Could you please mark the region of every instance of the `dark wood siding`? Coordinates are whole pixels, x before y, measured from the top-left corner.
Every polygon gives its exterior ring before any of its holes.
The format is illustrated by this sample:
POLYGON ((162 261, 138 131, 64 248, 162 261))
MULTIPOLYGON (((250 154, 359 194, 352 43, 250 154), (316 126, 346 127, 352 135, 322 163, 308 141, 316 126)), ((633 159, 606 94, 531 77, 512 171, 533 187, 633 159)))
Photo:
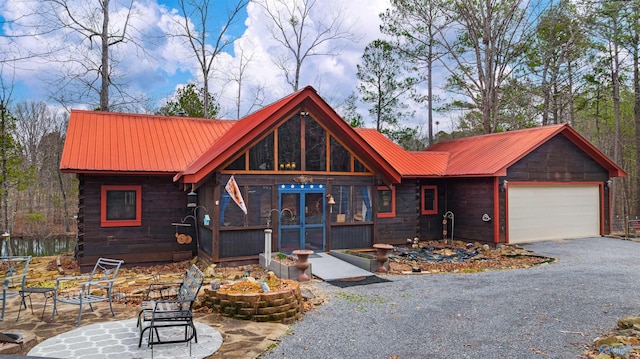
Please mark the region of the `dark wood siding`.
MULTIPOLYGON (((556 182, 598 182, 604 184, 609 178, 608 171, 601 166, 589 156, 562 135, 557 135, 513 165, 508 168, 506 177, 499 178, 501 184, 505 178, 509 181, 556 182)), ((505 222, 506 215, 505 192, 500 192, 500 241, 505 242, 505 222)), ((609 192, 605 185, 604 198, 604 214, 604 234, 610 234, 609 192)))
POLYGON ((375 231, 377 235, 374 242, 379 243, 399 244, 406 243, 407 239, 412 239, 419 235, 419 223, 418 219, 420 211, 419 204, 420 183, 416 180, 407 180, 396 186, 395 192, 396 200, 396 215, 392 218, 378 218, 375 231))
POLYGON ((507 181, 562 182, 603 182, 609 179, 607 171, 565 137, 561 135, 557 135, 508 168, 507 173, 507 181))
POLYGON ((454 216, 453 221, 448 219, 448 229, 447 238, 451 238, 452 233, 454 240, 473 241, 492 243, 494 242, 493 229, 493 221, 486 222, 482 220, 483 214, 487 214, 492 218, 494 211, 494 195, 493 191, 494 181, 494 177, 472 178, 452 179, 448 182, 446 191, 447 201, 447 209, 453 212, 454 216))
POLYGON ((220 247, 219 249, 221 258, 254 256, 264 252, 265 235, 263 230, 239 230, 235 231, 225 231, 220 233, 220 247))
POLYGON ((341 225, 332 227, 332 234, 333 240, 331 249, 362 248, 371 248, 373 241, 372 237, 373 233, 373 225, 341 225))
POLYGON ((178 244, 176 240, 176 228, 170 223, 179 222, 191 211, 186 207, 187 199, 186 193, 168 176, 98 176, 80 175, 80 195, 78 262, 84 270, 92 268, 99 257, 123 259, 126 265, 173 261, 174 254, 181 252, 196 252, 196 237, 192 221, 192 227, 178 229, 183 233, 191 235, 193 239, 191 244, 178 244), (142 225, 134 227, 100 227, 101 197, 101 185, 142 185, 142 225))

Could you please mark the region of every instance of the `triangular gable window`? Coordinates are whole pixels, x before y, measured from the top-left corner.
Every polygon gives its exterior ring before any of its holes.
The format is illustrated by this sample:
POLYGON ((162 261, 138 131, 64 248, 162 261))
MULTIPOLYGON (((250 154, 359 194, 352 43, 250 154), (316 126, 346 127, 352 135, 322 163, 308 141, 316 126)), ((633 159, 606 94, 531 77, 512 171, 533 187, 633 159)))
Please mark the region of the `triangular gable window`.
POLYGON ((242 171, 261 172, 265 171, 274 172, 290 172, 294 171, 342 173, 372 173, 369 169, 346 147, 331 133, 311 116, 305 113, 305 115, 295 115, 282 123, 272 132, 268 134, 246 151, 243 152, 230 163, 224 170, 236 173, 242 171))

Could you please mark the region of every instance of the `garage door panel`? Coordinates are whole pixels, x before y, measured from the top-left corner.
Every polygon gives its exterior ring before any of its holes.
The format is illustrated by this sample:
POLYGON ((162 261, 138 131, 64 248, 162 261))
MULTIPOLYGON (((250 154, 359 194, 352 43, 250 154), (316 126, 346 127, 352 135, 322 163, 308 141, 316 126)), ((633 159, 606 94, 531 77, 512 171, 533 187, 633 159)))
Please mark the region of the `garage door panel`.
POLYGON ((508 191, 508 203, 509 243, 517 243, 556 239, 598 236, 600 232, 599 189, 598 185, 532 186, 510 185, 508 191))

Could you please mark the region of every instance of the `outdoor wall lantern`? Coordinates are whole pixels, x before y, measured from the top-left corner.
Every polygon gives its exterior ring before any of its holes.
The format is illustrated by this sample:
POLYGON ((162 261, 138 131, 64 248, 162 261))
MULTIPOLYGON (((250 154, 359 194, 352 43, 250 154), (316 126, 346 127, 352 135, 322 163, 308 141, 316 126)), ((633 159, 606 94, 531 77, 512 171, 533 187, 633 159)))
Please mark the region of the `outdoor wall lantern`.
POLYGON ((501 188, 500 188, 502 192, 506 191, 507 186, 508 184, 508 180, 504 179, 506 180, 503 180, 503 182, 501 188))
POLYGON ((613 181, 610 179, 608 179, 605 183, 607 188, 611 188, 613 181))
POLYGON ((193 208, 197 206, 197 193, 192 190, 192 191, 187 194, 188 198, 187 208, 193 208))

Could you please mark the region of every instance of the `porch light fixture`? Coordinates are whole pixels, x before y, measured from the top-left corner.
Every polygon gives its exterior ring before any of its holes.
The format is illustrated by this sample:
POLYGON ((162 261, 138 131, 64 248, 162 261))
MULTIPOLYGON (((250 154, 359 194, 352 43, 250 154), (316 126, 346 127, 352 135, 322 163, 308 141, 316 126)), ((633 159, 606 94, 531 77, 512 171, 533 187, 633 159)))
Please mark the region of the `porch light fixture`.
POLYGON ((609 179, 606 181, 605 182, 607 188, 611 188, 613 181, 610 179, 609 179))
POLYGON ((503 182, 501 188, 500 188, 502 192, 506 191, 507 186, 508 184, 508 180, 504 179, 506 180, 503 180, 503 182))
POLYGON ((187 194, 188 198, 187 208, 193 208, 197 206, 197 193, 192 190, 192 191, 187 194))

